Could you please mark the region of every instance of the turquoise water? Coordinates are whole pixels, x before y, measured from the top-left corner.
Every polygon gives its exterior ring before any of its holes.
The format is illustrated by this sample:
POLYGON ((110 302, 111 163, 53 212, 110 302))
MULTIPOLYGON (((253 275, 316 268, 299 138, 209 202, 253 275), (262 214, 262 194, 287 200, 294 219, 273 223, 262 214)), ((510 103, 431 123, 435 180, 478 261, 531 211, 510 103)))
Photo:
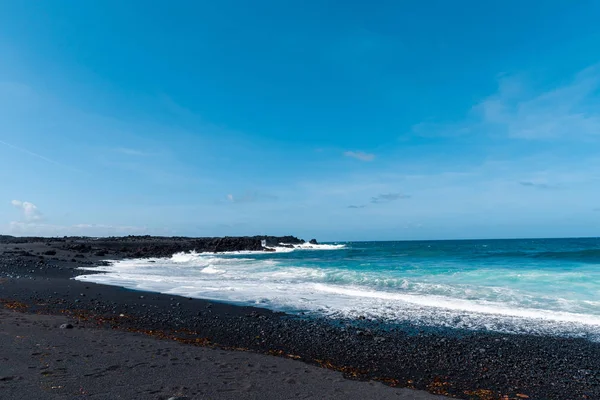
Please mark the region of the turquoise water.
POLYGON ((139 289, 259 306, 295 313, 305 313, 334 318, 367 318, 400 323, 468 329, 574 336, 600 337, 600 239, 540 239, 536 240, 427 241, 417 242, 356 242, 291 250, 279 247, 276 253, 200 254, 179 254, 169 259, 131 260, 113 263, 110 267, 93 268, 106 273, 83 276, 78 279, 139 289))

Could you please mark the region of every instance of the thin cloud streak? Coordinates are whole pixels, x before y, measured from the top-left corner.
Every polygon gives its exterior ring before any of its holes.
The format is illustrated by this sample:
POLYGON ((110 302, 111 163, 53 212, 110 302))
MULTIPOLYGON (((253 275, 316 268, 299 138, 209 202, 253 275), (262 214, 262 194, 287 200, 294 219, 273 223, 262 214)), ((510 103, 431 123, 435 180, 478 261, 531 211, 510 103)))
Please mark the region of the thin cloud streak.
POLYGON ((0 139, 0 144, 4 144, 4 145, 16 150, 37 158, 41 159, 45 161, 62 167, 66 167, 65 165, 58 162, 54 160, 48 158, 41 155, 28 150, 14 145, 1 140, 0 139))
POLYGON ((81 173, 82 171, 78 169, 69 166, 31 151, 24 148, 19 147, 4 141, 0 140, 0 144, 2 144, 8 147, 21 152, 42 160, 54 165, 76 172, 81 173))
MULTIPOLYGON (((384 193, 373 197, 371 197, 370 203, 375 205, 379 204, 383 204, 402 199, 407 199, 412 196, 404 194, 398 193, 384 193)), ((346 208, 353 209, 362 209, 368 206, 364 204, 362 205, 350 205, 346 208)))
POLYGON ((388 193, 384 194, 379 194, 378 196, 372 197, 370 202, 373 204, 377 204, 386 203, 393 201, 395 201, 401 199, 407 199, 411 197, 410 195, 407 195, 399 193, 388 193))
POLYGON ((118 147, 113 149, 114 152, 119 153, 126 155, 133 156, 149 156, 153 154, 147 152, 135 149, 129 148, 118 147))
POLYGON ((357 159, 361 161, 369 162, 374 160, 375 156, 375 155, 371 153, 367 153, 360 151, 347 151, 343 154, 347 157, 349 157, 357 159))
POLYGON ((246 203, 251 203, 261 201, 274 201, 278 199, 278 197, 270 194, 265 193, 253 192, 248 192, 240 196, 235 195, 231 194, 227 194, 226 198, 229 203, 239 204, 246 203))
POLYGON ((31 222, 11 221, 8 227, 10 233, 17 235, 30 235, 51 236, 51 237, 68 235, 85 236, 107 236, 120 235, 143 234, 149 232, 146 227, 108 225, 102 224, 88 224, 60 225, 31 222))
POLYGON ((520 181, 519 184, 526 187, 529 187, 541 189, 551 189, 555 187, 548 184, 542 183, 537 183, 529 181, 520 181))

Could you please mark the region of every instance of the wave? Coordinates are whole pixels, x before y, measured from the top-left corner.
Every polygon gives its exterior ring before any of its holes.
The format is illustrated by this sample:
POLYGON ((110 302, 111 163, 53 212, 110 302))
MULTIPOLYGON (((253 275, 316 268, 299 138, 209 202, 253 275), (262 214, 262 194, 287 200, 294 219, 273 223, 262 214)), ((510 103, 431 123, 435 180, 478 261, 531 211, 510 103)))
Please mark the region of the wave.
POLYGON ((564 260, 590 262, 600 262, 600 249, 587 249, 583 250, 555 251, 534 251, 536 252, 520 251, 492 252, 484 254, 474 255, 475 258, 522 258, 529 259, 552 260, 564 260))
POLYGON ((291 244, 280 243, 281 247, 275 247, 276 251, 280 251, 284 249, 290 249, 289 246, 293 246, 292 250, 338 250, 346 248, 346 244, 313 244, 309 243, 295 244, 289 245, 291 244))
POLYGON ((201 272, 209 274, 217 274, 222 273, 222 271, 212 266, 209 266, 202 269, 201 272))
POLYGON ((452 298, 442 296, 420 295, 390 293, 365 290, 361 288, 351 287, 339 287, 324 285, 315 285, 315 288, 322 291, 347 296, 353 298, 363 298, 388 301, 399 301, 412 304, 418 306, 465 312, 483 314, 491 314, 504 317, 516 317, 526 319, 538 319, 559 322, 567 322, 600 327, 600 316, 593 316, 586 314, 582 314, 552 311, 540 309, 520 308, 509 307, 504 303, 500 303, 485 301, 476 301, 452 298))
POLYGON ((472 276, 468 277, 470 284, 446 282, 439 276, 422 277, 389 276, 389 271, 358 270, 322 265, 303 265, 296 259, 291 266, 285 258, 239 257, 191 252, 174 254, 171 258, 112 261, 108 266, 81 268, 103 273, 77 276, 76 280, 126 287, 132 289, 209 299, 247 305, 255 305, 287 312, 304 312, 332 318, 349 318, 368 317, 394 322, 409 322, 413 324, 482 330, 590 337, 600 337, 600 316, 597 309, 599 303, 591 299, 565 299, 549 294, 541 297, 518 288, 477 286, 472 276))
MULTIPOLYGON (((261 251, 249 250, 222 252, 211 253, 211 254, 226 255, 250 255, 261 254, 284 253, 290 253, 296 250, 301 250, 324 251, 346 249, 346 244, 312 244, 308 243, 300 244, 290 244, 280 243, 280 246, 268 247, 264 247, 267 249, 261 251)), ((188 253, 197 255, 206 253, 198 253, 194 251, 188 253)))
POLYGON ((533 256, 535 258, 552 259, 565 260, 588 261, 600 261, 600 249, 587 249, 583 250, 548 252, 542 252, 538 253, 533 256))

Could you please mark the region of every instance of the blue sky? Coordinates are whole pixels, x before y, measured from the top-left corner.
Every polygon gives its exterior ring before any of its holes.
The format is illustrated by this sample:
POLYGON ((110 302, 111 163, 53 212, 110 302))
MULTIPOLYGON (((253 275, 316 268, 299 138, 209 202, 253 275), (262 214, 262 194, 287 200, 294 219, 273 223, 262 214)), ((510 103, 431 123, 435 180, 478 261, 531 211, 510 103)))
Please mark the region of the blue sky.
POLYGON ((597 1, 454 1, 338 1, 171 1, 160 4, 137 1, 84 1, 20 2, 0 0, 0 232, 21 235, 121 235, 125 234, 206 235, 288 234, 332 240, 420 239, 515 237, 594 236, 600 234, 600 2, 597 1))

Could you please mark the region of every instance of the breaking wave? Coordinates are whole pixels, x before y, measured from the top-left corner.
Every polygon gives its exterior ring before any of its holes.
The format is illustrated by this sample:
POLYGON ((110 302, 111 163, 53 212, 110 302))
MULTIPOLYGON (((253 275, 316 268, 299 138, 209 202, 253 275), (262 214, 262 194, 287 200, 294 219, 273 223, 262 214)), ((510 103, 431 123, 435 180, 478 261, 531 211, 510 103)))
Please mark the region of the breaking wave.
POLYGON ((505 332, 586 337, 593 339, 600 337, 600 300, 597 296, 599 285, 598 274, 594 268, 578 268, 566 270, 493 268, 485 267, 455 268, 441 263, 431 267, 409 264, 404 266, 383 264, 381 255, 366 257, 342 245, 302 245, 294 248, 279 246, 275 252, 241 252, 226 254, 179 253, 164 259, 140 259, 115 261, 106 266, 83 268, 97 273, 78 276, 78 280, 148 291, 257 306, 294 313, 304 313, 335 318, 371 318, 400 323, 505 332), (345 250, 327 254, 309 250, 345 250), (563 290, 569 284, 571 291, 563 290))

